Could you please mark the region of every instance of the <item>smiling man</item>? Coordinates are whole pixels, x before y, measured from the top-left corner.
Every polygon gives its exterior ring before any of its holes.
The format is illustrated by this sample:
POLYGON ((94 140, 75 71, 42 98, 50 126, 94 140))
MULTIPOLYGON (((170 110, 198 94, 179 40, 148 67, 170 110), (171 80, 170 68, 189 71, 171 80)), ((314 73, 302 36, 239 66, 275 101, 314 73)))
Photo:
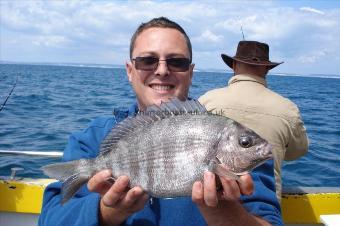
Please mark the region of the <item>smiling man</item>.
POLYGON ((161 101, 167 101, 172 97, 177 97, 184 101, 187 97, 192 78, 194 65, 191 62, 191 46, 188 37, 175 28, 163 28, 155 27, 150 23, 134 35, 131 42, 130 53, 131 62, 127 62, 126 67, 128 78, 136 94, 139 109, 143 110, 148 106, 154 104, 160 104, 161 101))
MULTIPOLYGON (((217 191, 215 174, 209 172, 205 172, 203 181, 198 181, 193 184, 192 197, 187 197, 168 199, 149 198, 140 186, 129 188, 129 177, 121 176, 112 184, 107 181, 112 177, 112 173, 108 170, 101 171, 94 175, 89 181, 72 199, 62 206, 60 202, 62 183, 58 182, 49 185, 45 192, 42 213, 39 220, 39 226, 59 226, 63 225, 82 226, 99 225, 103 226, 114 225, 244 225, 282 225, 280 208, 276 198, 272 162, 267 162, 249 174, 240 177, 239 181, 220 178, 222 191, 217 191)), ((81 132, 76 132, 71 135, 63 156, 63 161, 69 161, 82 158, 93 158, 99 154, 100 144, 116 124, 129 116, 134 116, 140 110, 145 110, 147 106, 160 103, 174 97, 184 100, 188 98, 188 93, 193 74, 192 53, 190 41, 184 30, 177 24, 163 17, 159 17, 140 25, 131 40, 130 49, 130 61, 126 63, 126 69, 129 80, 136 94, 137 103, 128 110, 116 112, 115 117, 102 117, 93 121, 88 128, 81 132)))

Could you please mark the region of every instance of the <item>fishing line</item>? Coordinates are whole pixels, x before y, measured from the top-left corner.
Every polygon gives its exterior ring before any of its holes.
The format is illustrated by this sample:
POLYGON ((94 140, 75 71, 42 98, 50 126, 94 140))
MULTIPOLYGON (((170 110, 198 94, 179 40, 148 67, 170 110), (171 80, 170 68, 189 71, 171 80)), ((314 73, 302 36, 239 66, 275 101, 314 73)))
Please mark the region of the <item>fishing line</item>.
POLYGON ((12 87, 11 91, 10 92, 5 99, 5 100, 1 106, 0 107, 0 113, 2 111, 6 104, 8 100, 16 86, 18 79, 18 77, 17 77, 15 82, 13 86, 12 87))

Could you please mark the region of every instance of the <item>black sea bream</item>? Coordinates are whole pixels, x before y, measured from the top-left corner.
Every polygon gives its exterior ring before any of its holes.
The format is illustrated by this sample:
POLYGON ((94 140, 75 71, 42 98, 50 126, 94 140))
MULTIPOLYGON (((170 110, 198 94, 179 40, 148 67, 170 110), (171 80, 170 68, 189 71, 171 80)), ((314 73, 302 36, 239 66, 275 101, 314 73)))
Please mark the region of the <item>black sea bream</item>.
POLYGON ((139 113, 134 117, 127 118, 113 128, 102 143, 98 157, 93 159, 83 159, 69 162, 53 164, 43 167, 44 174, 63 182, 62 190, 64 203, 72 197, 82 185, 86 183, 96 172, 105 169, 111 169, 114 178, 124 175, 130 177, 130 187, 140 186, 153 197, 174 197, 191 195, 192 186, 195 181, 202 180, 204 172, 208 170, 220 176, 237 179, 239 175, 246 173, 266 160, 272 157, 271 146, 254 132, 234 121, 223 116, 209 113, 198 101, 193 100, 181 101, 173 98, 170 102, 163 103, 159 106, 154 105, 139 113))

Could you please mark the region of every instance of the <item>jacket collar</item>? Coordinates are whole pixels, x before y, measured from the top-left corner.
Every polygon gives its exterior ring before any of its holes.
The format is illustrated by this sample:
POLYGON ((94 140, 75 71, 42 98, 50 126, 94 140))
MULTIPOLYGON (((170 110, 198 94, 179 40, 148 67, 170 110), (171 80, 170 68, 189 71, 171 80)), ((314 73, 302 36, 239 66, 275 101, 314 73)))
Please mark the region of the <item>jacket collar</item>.
POLYGON ((228 83, 228 85, 230 85, 234 83, 242 81, 246 81, 255 82, 261 84, 266 87, 267 87, 267 83, 265 79, 263 77, 247 74, 237 74, 239 75, 232 76, 228 83))
POLYGON ((133 117, 137 114, 139 110, 138 109, 138 105, 139 104, 135 103, 133 105, 132 104, 128 110, 128 116, 133 117))
POLYGON ((135 103, 128 108, 129 109, 123 108, 115 108, 113 112, 113 114, 117 122, 119 122, 123 120, 128 117, 133 117, 137 114, 138 110, 138 106, 137 103, 135 103))

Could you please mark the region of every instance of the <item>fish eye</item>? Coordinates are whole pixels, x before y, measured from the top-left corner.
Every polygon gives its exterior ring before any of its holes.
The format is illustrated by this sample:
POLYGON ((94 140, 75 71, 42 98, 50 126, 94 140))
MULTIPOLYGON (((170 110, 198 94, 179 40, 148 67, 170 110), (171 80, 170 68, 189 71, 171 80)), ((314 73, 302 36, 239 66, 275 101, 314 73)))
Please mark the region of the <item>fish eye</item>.
POLYGON ((251 137, 247 136, 241 136, 239 139, 239 144, 244 148, 250 148, 248 147, 252 146, 252 141, 251 137))

